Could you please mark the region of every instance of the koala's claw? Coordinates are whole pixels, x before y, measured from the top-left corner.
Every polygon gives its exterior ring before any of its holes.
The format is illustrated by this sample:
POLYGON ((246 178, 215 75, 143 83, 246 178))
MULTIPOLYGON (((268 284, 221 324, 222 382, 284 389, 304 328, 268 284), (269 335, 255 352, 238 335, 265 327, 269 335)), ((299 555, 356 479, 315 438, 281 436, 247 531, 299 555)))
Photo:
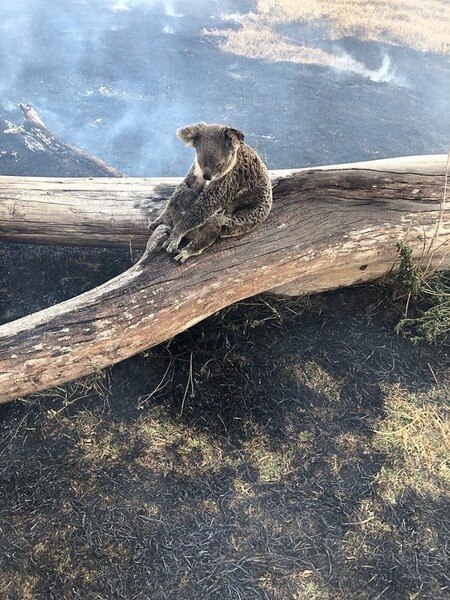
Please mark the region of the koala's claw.
POLYGON ((192 255, 186 249, 182 249, 174 258, 174 260, 180 262, 178 263, 183 263, 192 255))
POLYGON ((228 226, 232 225, 233 221, 233 220, 230 216, 223 214, 224 215, 219 215, 216 217, 219 224, 219 225, 224 226, 228 226))
POLYGON ((169 237, 163 244, 163 249, 165 249, 168 253, 172 253, 177 251, 181 238, 175 238, 169 237))
POLYGON ((160 223, 160 222, 156 220, 157 221, 149 221, 147 226, 149 230, 149 231, 153 232, 156 228, 160 223))
POLYGON ((166 232, 170 232, 171 228, 168 224, 162 221, 154 221, 148 223, 148 228, 151 233, 153 233, 156 229, 160 228, 162 232, 163 231, 166 232))

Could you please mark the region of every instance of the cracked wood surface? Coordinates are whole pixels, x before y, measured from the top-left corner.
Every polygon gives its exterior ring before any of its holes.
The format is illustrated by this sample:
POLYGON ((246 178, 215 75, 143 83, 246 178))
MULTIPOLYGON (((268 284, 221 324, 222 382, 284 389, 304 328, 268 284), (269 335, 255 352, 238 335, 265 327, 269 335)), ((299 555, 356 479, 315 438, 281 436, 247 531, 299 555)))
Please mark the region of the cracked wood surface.
MULTIPOLYGON (((269 219, 253 233, 243 238, 223 240, 212 249, 180 266, 162 251, 153 256, 145 254, 137 264, 119 276, 79 296, 0 327, 0 402, 68 381, 115 363, 166 340, 229 304, 261 292, 271 290, 287 294, 315 292, 372 280, 386 273, 397 259, 396 242, 405 240, 418 258, 427 250, 436 268, 449 268, 450 228, 447 208, 443 202, 447 157, 443 155, 385 160, 300 170, 271 172, 274 188, 274 207, 269 219)), ((0 240, 103 245, 146 245, 146 219, 158 213, 177 179, 50 179, 3 177, 0 181, 0 240)))

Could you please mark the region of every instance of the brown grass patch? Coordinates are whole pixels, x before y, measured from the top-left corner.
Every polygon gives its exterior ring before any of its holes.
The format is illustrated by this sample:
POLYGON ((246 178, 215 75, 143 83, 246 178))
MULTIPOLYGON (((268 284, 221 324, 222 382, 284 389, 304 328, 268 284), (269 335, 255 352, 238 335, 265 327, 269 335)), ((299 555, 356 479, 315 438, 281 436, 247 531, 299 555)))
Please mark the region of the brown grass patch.
POLYGON ((205 31, 206 35, 219 38, 219 46, 223 51, 255 59, 327 66, 377 78, 377 72, 371 72, 360 63, 347 55, 339 56, 320 49, 300 44, 283 35, 278 29, 284 24, 295 22, 305 22, 312 25, 326 25, 328 39, 337 39, 350 36, 365 40, 382 42, 394 45, 405 45, 423 52, 450 53, 450 4, 445 0, 377 0, 369 2, 362 0, 349 0, 341 2, 310 0, 299 2, 295 0, 258 0, 256 13, 249 13, 243 17, 240 28, 205 31))
POLYGON ((282 61, 305 64, 333 65, 338 66, 339 62, 337 57, 320 49, 294 44, 287 38, 274 31, 269 26, 253 19, 244 22, 243 28, 236 30, 213 30, 206 33, 210 36, 222 38, 219 46, 223 51, 232 53, 250 58, 266 60, 275 62, 282 61))
POLYGON ((262 17, 274 23, 282 23, 296 21, 306 21, 314 24, 325 20, 329 27, 330 37, 336 39, 348 36, 355 36, 361 39, 385 42, 395 45, 407 45, 419 51, 429 51, 443 53, 450 53, 450 4, 445 0, 347 0, 336 2, 332 0, 304 0, 300 3, 296 0, 258 0, 258 9, 262 17))
POLYGON ((292 472, 292 463, 294 456, 292 449, 287 446, 280 445, 276 448, 271 448, 266 435, 261 431, 259 435, 254 436, 243 444, 243 451, 250 464, 258 470, 260 483, 270 483, 283 481, 288 474, 292 472))
POLYGON ((375 432, 375 449, 386 453, 390 458, 390 464, 383 466, 377 478, 377 484, 385 500, 395 504, 397 498, 406 489, 415 491, 418 495, 445 496, 450 486, 450 423, 449 386, 444 386, 425 393, 410 393, 398 386, 393 386, 388 390, 385 402, 387 417, 381 421, 375 432))
POLYGON ((295 366, 295 371, 296 379, 306 386, 318 393, 322 394, 330 401, 338 400, 343 385, 343 381, 334 378, 317 363, 314 361, 308 361, 300 366, 295 366))
MULTIPOLYGON (((326 585, 320 581, 320 577, 316 572, 309 569, 303 569, 289 575, 289 581, 292 591, 292 595, 288 596, 291 600, 328 600, 332 598, 338 600, 343 597, 340 595, 331 595, 326 585)), ((276 576, 269 572, 260 577, 259 581, 263 589, 275 600, 286 600, 286 583, 285 578, 276 576)))
POLYGON ((155 407, 137 423, 136 434, 144 444, 138 462, 153 471, 166 475, 171 472, 175 472, 181 475, 198 476, 207 471, 214 471, 223 467, 225 463, 223 450, 217 442, 206 434, 195 430, 172 418, 163 407, 155 407))
POLYGON ((32 600, 36 597, 34 593, 34 589, 38 579, 38 577, 33 575, 17 572, 7 570, 3 570, 0 574, 0 591, 2 598, 14 597, 9 594, 14 594, 22 600, 32 600))
POLYGON ((448 589, 446 578, 427 572, 427 563, 441 565, 441 572, 445 573, 447 561, 445 543, 448 521, 445 516, 450 478, 449 462, 450 434, 449 387, 444 384, 424 393, 412 393, 397 385, 385 386, 385 405, 386 415, 380 419, 374 431, 372 451, 381 452, 386 456, 385 463, 375 478, 370 497, 363 499, 346 524, 348 528, 341 542, 347 564, 372 569, 386 560, 387 553, 400 548, 403 559, 404 568, 408 569, 421 560, 421 574, 420 578, 423 594, 414 586, 405 583, 403 589, 406 598, 440 598, 445 596, 448 589))
POLYGON ((113 462, 117 460, 125 449, 122 444, 122 440, 115 431, 105 431, 100 427, 101 423, 94 417, 87 412, 85 418, 81 417, 76 420, 77 424, 77 431, 79 438, 77 445, 85 459, 100 468, 108 462, 113 462))

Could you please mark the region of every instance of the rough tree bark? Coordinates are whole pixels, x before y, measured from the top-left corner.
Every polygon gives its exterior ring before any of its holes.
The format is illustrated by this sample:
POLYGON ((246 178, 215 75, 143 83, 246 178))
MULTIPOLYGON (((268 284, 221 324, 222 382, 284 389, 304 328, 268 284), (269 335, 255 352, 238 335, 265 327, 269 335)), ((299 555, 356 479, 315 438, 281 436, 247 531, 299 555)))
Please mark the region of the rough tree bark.
MULTIPOLYGON (((222 241, 211 250, 179 267, 164 251, 151 256, 147 253, 129 270, 101 286, 72 299, 0 327, 0 402, 67 381, 117 362, 165 340, 231 303, 264 291, 273 290, 288 294, 315 292, 374 279, 387 272, 396 261, 396 242, 406 241, 417 257, 426 252, 435 268, 449 268, 450 227, 447 208, 443 200, 446 181, 446 156, 397 159, 272 173, 274 188, 274 208, 267 222, 247 237, 222 241)), ((49 180, 0 178, 0 239, 60 243, 129 245, 145 246, 147 216, 161 209, 163 197, 167 197, 177 180, 49 180)))

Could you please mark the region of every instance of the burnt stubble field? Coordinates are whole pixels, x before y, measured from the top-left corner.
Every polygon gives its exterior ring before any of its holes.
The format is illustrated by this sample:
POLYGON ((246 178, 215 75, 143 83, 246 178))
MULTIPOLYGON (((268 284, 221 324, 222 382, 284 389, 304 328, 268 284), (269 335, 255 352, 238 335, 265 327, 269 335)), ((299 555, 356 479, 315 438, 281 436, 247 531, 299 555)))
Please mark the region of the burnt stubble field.
MULTIPOLYGON (((289 300, 266 295, 246 300, 224 310, 164 344, 87 378, 0 406, 0 598, 9 600, 52 599, 211 599, 254 600, 442 599, 449 597, 449 422, 450 361, 448 339, 438 344, 414 343, 394 331, 406 307, 388 282, 377 282, 367 286, 289 300)), ((274 169, 414 154, 448 151, 448 55, 348 36, 337 41, 325 36, 326 25, 275 21, 272 30, 290 40, 358 60, 368 71, 335 69, 330 66, 258 57, 244 45, 225 51, 207 31, 249 29, 241 18, 268 2, 195 3, 138 1, 45 3, 25 0, 0 10, 4 19, 0 82, 0 174, 72 176, 90 175, 69 161, 27 146, 13 127, 19 122, 18 101, 32 102, 52 130, 132 175, 182 175, 192 156, 174 138, 175 127, 196 120, 225 122, 241 127, 274 169), (387 53, 390 65, 380 74, 380 64, 387 53)), ((0 323, 5 323, 88 290, 127 269, 138 258, 138 251, 0 244, 0 323)))

